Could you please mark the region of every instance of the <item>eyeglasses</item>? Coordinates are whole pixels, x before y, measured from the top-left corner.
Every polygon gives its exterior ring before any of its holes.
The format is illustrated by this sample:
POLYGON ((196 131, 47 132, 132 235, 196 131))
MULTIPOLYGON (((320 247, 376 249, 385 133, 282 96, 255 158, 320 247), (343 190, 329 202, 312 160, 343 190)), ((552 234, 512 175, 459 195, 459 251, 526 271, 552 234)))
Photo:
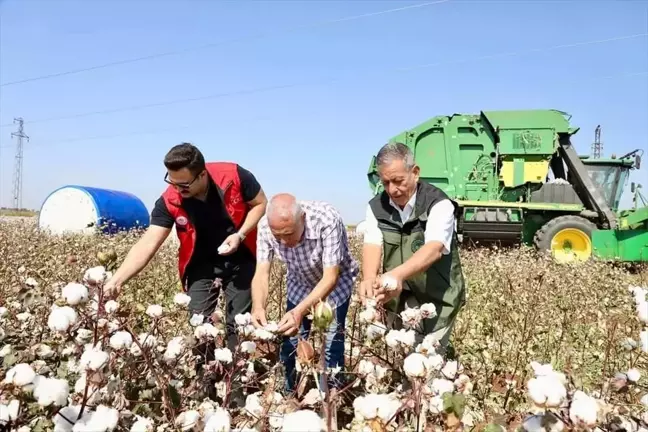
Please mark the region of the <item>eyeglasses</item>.
POLYGON ((169 180, 168 179, 168 172, 167 172, 164 177, 164 181, 168 184, 180 189, 186 190, 190 188, 195 181, 199 178, 202 173, 202 172, 195 176, 191 182, 187 183, 176 183, 169 180))

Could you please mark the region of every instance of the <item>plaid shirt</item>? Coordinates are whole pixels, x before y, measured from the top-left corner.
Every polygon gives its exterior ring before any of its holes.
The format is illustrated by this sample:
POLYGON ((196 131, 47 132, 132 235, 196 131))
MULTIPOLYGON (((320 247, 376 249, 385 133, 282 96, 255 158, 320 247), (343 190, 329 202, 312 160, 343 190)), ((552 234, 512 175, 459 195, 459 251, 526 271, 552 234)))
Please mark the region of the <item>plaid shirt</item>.
POLYGON ((301 206, 306 215, 304 235, 301 242, 296 246, 292 248, 283 245, 275 239, 270 230, 266 215, 261 219, 258 225, 257 244, 257 262, 271 262, 275 254, 287 265, 287 290, 288 300, 294 304, 298 304, 309 294, 322 278, 324 267, 336 265, 340 266, 340 274, 336 285, 328 298, 331 303, 336 306, 341 304, 349 298, 352 292, 354 281, 359 272, 359 265, 350 253, 346 229, 338 212, 329 204, 316 201, 300 201, 301 206))

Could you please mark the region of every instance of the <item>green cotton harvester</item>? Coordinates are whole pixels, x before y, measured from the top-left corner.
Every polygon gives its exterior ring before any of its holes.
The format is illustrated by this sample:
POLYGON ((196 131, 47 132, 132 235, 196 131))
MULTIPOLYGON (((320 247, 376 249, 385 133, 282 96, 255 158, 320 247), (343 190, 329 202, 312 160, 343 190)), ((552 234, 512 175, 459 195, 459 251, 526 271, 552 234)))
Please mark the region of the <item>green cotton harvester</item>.
MULTIPOLYGON (((555 110, 515 110, 511 111, 483 111, 476 115, 437 116, 392 138, 389 142, 402 142, 413 150, 416 163, 420 168, 420 179, 439 187, 459 204, 457 230, 463 243, 473 243, 528 244, 550 252, 558 262, 585 261, 593 257, 608 260, 634 262, 648 262, 648 204, 639 191, 640 185, 631 184, 634 209, 619 211, 619 203, 631 169, 639 169, 642 151, 638 149, 618 158, 579 156, 570 139, 580 128, 570 126, 568 114, 555 110)), ((373 193, 380 193, 382 187, 373 156, 367 176, 373 193)))

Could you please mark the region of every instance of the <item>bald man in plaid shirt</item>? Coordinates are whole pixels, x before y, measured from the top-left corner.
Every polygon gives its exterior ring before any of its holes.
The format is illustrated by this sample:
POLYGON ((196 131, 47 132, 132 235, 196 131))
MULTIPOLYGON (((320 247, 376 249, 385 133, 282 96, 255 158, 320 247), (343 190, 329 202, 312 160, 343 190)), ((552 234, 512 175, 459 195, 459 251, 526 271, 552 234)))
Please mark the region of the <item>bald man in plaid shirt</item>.
MULTIPOLYGON (((271 262, 275 255, 287 265, 287 312, 279 323, 279 332, 285 336, 280 356, 286 370, 286 391, 293 391, 296 377, 295 358, 298 330, 305 339, 312 323, 306 317, 320 299, 327 300, 334 308, 334 319, 327 332, 326 361, 329 368, 344 368, 344 333, 346 317, 355 279, 359 271, 359 265, 351 255, 345 226, 338 212, 328 203, 313 201, 297 201, 293 195, 279 193, 268 202, 265 215, 258 224, 257 245, 257 267, 252 283, 252 317, 255 327, 266 325, 266 310, 271 262)), ((332 381, 332 387, 340 384, 332 381)))

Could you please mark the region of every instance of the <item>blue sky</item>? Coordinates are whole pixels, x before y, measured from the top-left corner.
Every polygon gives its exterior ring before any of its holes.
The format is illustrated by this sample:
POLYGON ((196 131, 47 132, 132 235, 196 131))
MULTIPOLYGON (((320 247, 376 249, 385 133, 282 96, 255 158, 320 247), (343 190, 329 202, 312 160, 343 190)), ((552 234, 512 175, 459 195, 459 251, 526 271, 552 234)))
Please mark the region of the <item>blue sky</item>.
MULTIPOLYGON (((129 191, 141 198, 150 209, 164 187, 162 157, 176 143, 189 140, 201 148, 209 160, 234 160, 255 173, 268 194, 289 191, 299 198, 327 200, 337 206, 348 223, 360 221, 370 194, 365 175, 371 155, 390 137, 435 115, 503 109, 553 108, 569 112, 581 130, 574 140, 580 153, 588 153, 596 125, 601 124, 605 155, 648 147, 648 3, 644 1, 450 1, 381 14, 370 14, 422 3, 406 1, 152 1, 71 1, 5 0, 0 3, 0 84, 0 110, 0 125, 11 124, 14 117, 23 116, 29 141, 24 152, 23 206, 37 209, 51 190, 70 183, 129 191), (21 80, 175 50, 182 53, 34 81, 10 84, 21 80), (195 98, 192 102, 165 103, 195 98), (216 46, 194 49, 218 41, 216 46)), ((0 206, 11 206, 14 145, 11 126, 0 128, 0 206)), ((630 178, 648 185, 648 152, 642 169, 630 178)), ((629 205, 629 191, 622 202, 629 205)))

